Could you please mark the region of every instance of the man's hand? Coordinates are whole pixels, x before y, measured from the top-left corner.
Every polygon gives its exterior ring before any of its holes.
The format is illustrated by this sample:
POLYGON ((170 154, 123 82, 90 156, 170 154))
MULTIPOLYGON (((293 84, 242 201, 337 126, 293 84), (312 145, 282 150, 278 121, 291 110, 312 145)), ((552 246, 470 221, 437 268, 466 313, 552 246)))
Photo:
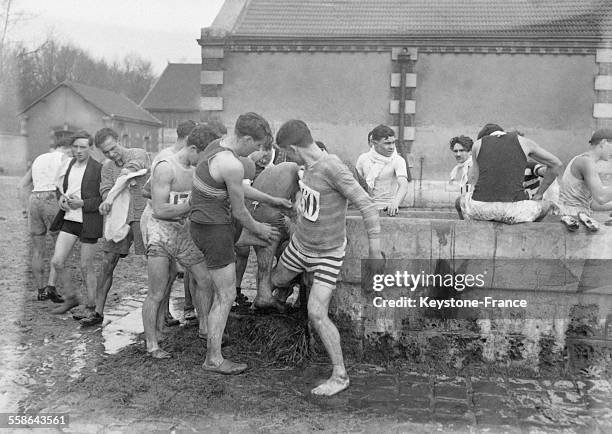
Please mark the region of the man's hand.
POLYGON ((280 233, 278 229, 266 223, 259 223, 258 221, 256 228, 256 235, 260 238, 270 243, 279 238, 280 237, 280 233))
POLYGON ((369 249, 369 254, 368 258, 371 259, 385 259, 385 257, 381 250, 375 250, 369 249))
POLYGON ((69 207, 74 210, 75 209, 82 208, 84 204, 84 201, 76 197, 70 196, 67 201, 69 207))
POLYGON ((386 209, 387 214, 390 216, 395 216, 398 212, 399 207, 399 203, 395 200, 394 200, 390 202, 385 209, 386 209))
POLYGON ((291 200, 280 197, 273 197, 273 199, 271 203, 269 203, 273 206, 283 208, 292 209, 293 205, 293 204, 291 200))
POLYGON ((68 197, 64 195, 61 195, 58 201, 60 209, 67 212, 68 211, 71 209, 68 203, 68 197))
POLYGON ((99 207, 99 213, 102 215, 106 215, 110 212, 111 208, 111 204, 107 203, 108 202, 103 202, 99 207))

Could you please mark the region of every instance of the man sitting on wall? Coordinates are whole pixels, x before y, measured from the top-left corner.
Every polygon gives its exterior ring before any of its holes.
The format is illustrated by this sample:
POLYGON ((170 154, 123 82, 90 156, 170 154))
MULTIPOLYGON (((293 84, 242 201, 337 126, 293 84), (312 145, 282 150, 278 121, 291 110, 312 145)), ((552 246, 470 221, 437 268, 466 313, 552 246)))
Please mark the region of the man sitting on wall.
POLYGON ((612 187, 607 187, 603 185, 597 171, 596 165, 597 161, 608 161, 612 152, 612 129, 600 129, 593 134, 590 140, 590 149, 585 152, 574 157, 568 164, 562 177, 560 193, 560 206, 563 217, 568 220, 566 224, 571 231, 578 228, 577 218, 581 221, 591 230, 598 230, 597 223, 590 219, 593 208, 600 210, 611 209, 609 204, 612 200, 612 187))
MULTIPOLYGON (((469 190, 468 177, 469 171, 472 166, 472 161, 471 150, 473 145, 473 141, 470 137, 461 135, 454 137, 450 140, 450 148, 454 155, 457 164, 452 170, 450 174, 449 184, 458 186, 461 195, 465 194, 469 190)), ((463 217, 460 206, 460 201, 461 197, 458 197, 455 202, 455 207, 461 219, 463 219, 463 217)))
POLYGON ((551 202, 542 200, 544 193, 557 176, 561 167, 561 160, 531 140, 514 133, 506 133, 498 124, 486 124, 478 135, 478 139, 472 148, 473 163, 468 182, 475 187, 460 199, 461 209, 466 219, 489 220, 512 224, 537 220, 545 216, 551 208, 551 202), (547 170, 533 199, 529 200, 523 186, 524 176, 528 157, 546 165, 547 170))
POLYGON ((369 133, 368 137, 371 148, 369 152, 360 155, 356 163, 356 170, 367 182, 369 193, 376 203, 379 209, 384 209, 390 217, 396 215, 408 189, 408 178, 405 160, 397 154, 395 133, 389 126, 379 125, 369 133))

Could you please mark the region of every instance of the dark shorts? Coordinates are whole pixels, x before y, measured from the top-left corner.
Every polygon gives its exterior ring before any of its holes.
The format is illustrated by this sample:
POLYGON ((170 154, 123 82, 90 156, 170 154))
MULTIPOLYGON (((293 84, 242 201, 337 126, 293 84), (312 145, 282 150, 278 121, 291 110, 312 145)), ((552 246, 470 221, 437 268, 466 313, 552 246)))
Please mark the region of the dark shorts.
POLYGON ((63 232, 74 235, 78 237, 80 242, 84 244, 96 244, 98 239, 96 238, 85 238, 81 236, 82 232, 82 223, 72 221, 68 220, 64 220, 61 227, 60 231, 63 232))
POLYGON ((30 234, 37 236, 45 235, 49 229, 59 210, 58 200, 54 192, 51 191, 47 192, 32 192, 29 198, 29 204, 28 208, 29 216, 29 226, 30 234))
POLYGON ((198 248, 204 255, 207 266, 211 269, 217 269, 222 268, 236 261, 236 257, 234 249, 234 234, 235 230, 233 224, 200 224, 192 221, 190 229, 192 238, 198 248))
POLYGON ((120 255, 120 257, 126 257, 129 253, 130 246, 134 243, 134 252, 138 255, 145 255, 146 249, 143 242, 139 221, 130 222, 130 229, 126 237, 122 240, 118 242, 115 242, 111 240, 105 240, 102 246, 102 250, 105 252, 115 253, 120 255))

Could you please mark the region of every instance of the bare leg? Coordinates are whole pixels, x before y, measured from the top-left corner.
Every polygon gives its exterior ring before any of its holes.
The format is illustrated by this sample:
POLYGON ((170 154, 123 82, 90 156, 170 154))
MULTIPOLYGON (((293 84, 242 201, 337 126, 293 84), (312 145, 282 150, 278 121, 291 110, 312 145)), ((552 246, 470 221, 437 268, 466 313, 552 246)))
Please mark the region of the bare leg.
POLYGON ((237 287, 240 287, 247 265, 250 252, 250 246, 244 247, 235 247, 236 257, 236 283, 237 287))
POLYGON ((239 364, 224 359, 221 352, 222 337, 226 324, 228 315, 234 300, 236 292, 235 283, 236 283, 235 264, 232 263, 222 268, 210 270, 213 282, 214 296, 213 302, 208 317, 208 332, 207 353, 203 368, 211 370, 222 369, 228 373, 236 374, 244 371, 248 366, 244 364, 239 364))
MULTIPOLYGON (((31 235, 32 245, 32 263, 31 265, 34 282, 38 290, 46 286, 44 278, 44 272, 43 268, 44 258, 44 251, 45 247, 46 239, 45 235, 31 235)), ((51 284, 55 285, 55 281, 51 284)))
POLYGON ((96 286, 97 281, 95 271, 94 258, 96 251, 96 244, 81 243, 81 271, 87 291, 87 306, 94 306, 96 297, 96 286))
POLYGON ((331 377, 325 382, 312 390, 311 393, 318 395, 331 396, 345 389, 349 386, 349 379, 344 365, 339 333, 336 327, 330 319, 328 315, 329 303, 333 293, 333 288, 321 284, 319 281, 315 280, 311 289, 308 301, 308 314, 310 322, 319 335, 332 361, 333 368, 331 377))
POLYGON ((212 278, 205 262, 201 262, 195 265, 194 265, 189 268, 189 275, 192 280, 190 284, 190 288, 194 293, 193 299, 195 303, 195 307, 197 311, 199 323, 199 334, 203 336, 208 334, 208 320, 209 312, 212 306, 214 286, 212 278))
POLYGON ((170 259, 169 264, 168 275, 168 279, 166 287, 164 293, 164 298, 158 313, 157 326, 158 332, 161 336, 162 331, 163 333, 166 318, 170 315, 169 307, 171 291, 174 282, 177 276, 178 272, 176 261, 174 259, 170 259))
POLYGON ((149 289, 143 305, 142 313, 146 344, 148 352, 153 353, 159 349, 157 324, 158 314, 162 302, 164 298, 164 294, 167 287, 169 264, 169 259, 166 257, 148 257, 148 271, 149 289))
MULTIPOLYGON (((272 265, 278 243, 278 241, 274 241, 270 246, 255 246, 255 250, 257 257, 258 268, 257 271, 257 295, 253 303, 254 307, 261 309, 262 308, 272 307, 281 311, 285 309, 284 303, 279 302, 272 294, 272 290, 275 285, 272 281, 272 265)), ((285 284, 289 282, 289 281, 282 283, 285 284)))
POLYGON ((120 258, 119 253, 109 252, 104 252, 104 254, 99 275, 97 280, 96 297, 96 308, 95 310, 98 314, 103 315, 104 308, 109 290, 112 286, 114 269, 115 269, 120 258))
POLYGON ((71 276, 68 270, 66 270, 65 263, 78 237, 72 234, 69 234, 65 232, 60 232, 57 239, 53 256, 51 262, 51 267, 57 275, 62 286, 62 291, 65 295, 63 303, 51 312, 58 314, 65 313, 73 307, 77 306, 78 302, 76 294, 72 285, 72 281, 71 276))

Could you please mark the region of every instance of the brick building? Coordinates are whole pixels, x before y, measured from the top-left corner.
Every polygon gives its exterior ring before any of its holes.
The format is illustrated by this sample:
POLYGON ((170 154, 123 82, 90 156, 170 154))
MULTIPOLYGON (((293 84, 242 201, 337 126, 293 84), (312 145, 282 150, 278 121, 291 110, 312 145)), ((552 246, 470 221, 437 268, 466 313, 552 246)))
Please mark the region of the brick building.
POLYGON ((454 164, 448 148, 448 138, 462 133, 473 137, 485 122, 497 122, 508 129, 517 128, 565 160, 587 147, 592 129, 612 123, 612 3, 608 0, 371 0, 227 0, 210 28, 202 29, 200 42, 202 54, 200 111, 203 117, 218 117, 230 126, 242 111, 259 111, 277 127, 289 118, 302 118, 312 127, 316 139, 321 139, 345 159, 354 161, 367 147, 366 133, 379 122, 394 126, 403 140, 402 151, 414 165, 413 176, 443 181, 454 164))

